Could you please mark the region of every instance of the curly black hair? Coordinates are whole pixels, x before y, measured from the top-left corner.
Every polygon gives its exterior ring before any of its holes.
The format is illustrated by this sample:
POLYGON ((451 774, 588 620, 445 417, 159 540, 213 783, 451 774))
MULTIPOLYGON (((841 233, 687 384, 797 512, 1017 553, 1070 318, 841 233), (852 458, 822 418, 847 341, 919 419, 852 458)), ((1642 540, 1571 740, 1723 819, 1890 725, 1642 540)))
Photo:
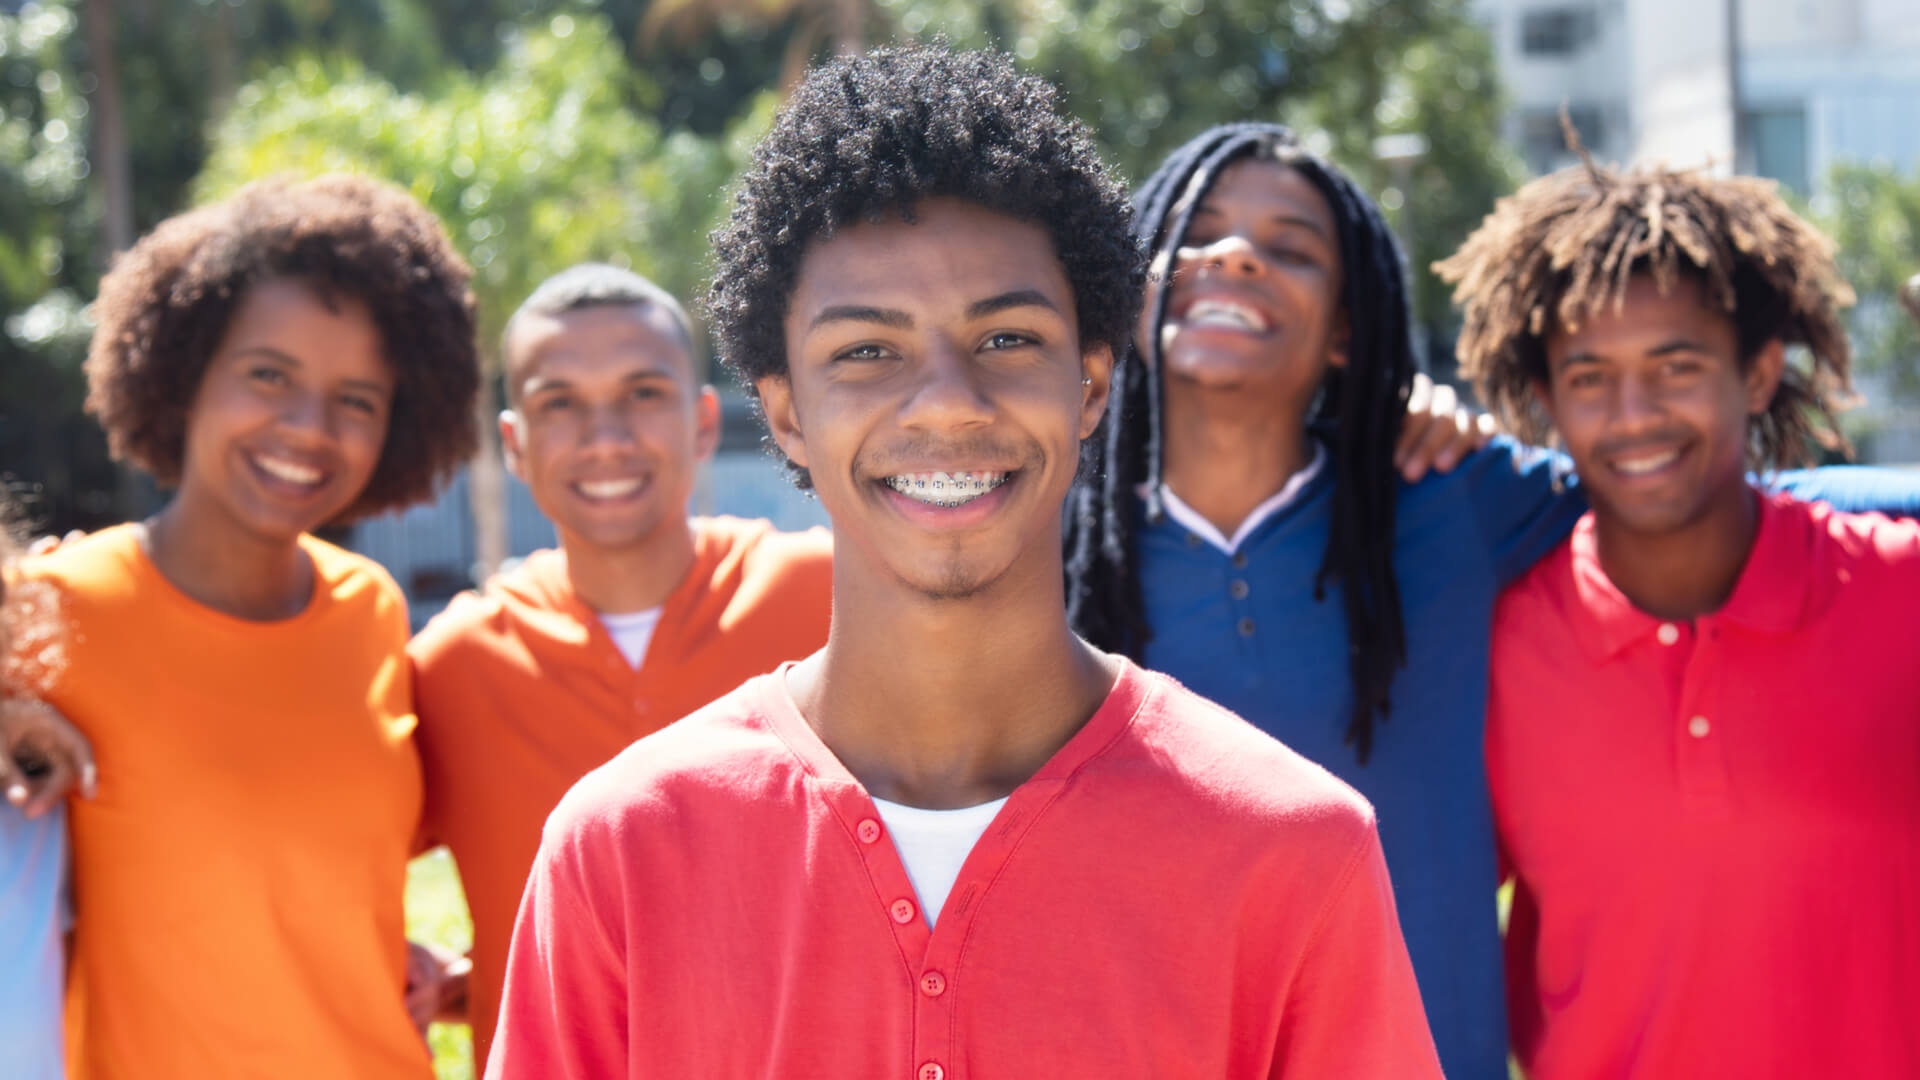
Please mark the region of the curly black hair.
MULTIPOLYGON (((1290 129, 1273 123, 1233 123, 1209 128, 1173 152, 1138 190, 1136 226, 1142 243, 1155 252, 1179 248, 1202 197, 1230 166, 1246 161, 1271 161, 1299 173, 1327 200, 1335 222, 1342 278, 1339 301, 1352 331, 1346 366, 1329 369, 1307 423, 1330 448, 1335 479, 1328 541, 1315 580, 1315 601, 1325 601, 1329 584, 1338 585, 1348 631, 1353 702, 1346 733, 1361 765, 1369 759, 1376 719, 1389 715, 1389 688, 1406 655, 1404 623, 1393 560, 1398 474, 1391 460, 1416 367, 1410 334, 1411 317, 1404 256, 1382 213, 1349 175, 1303 147, 1290 129)), ((1103 648, 1140 658, 1151 637, 1137 564, 1138 529, 1160 515, 1164 417, 1158 328, 1165 316, 1169 290, 1158 293, 1150 336, 1118 354, 1104 427, 1069 498, 1066 562, 1069 618, 1078 633, 1103 648)))
MULTIPOLYGON (((1131 231, 1131 210, 1124 186, 1098 155, 1087 129, 1063 111, 1058 91, 1043 79, 1019 73, 1008 56, 985 52, 956 52, 938 45, 880 50, 818 66, 802 81, 756 150, 727 221, 713 233, 715 270, 706 302, 722 362, 746 383, 788 370, 783 320, 808 246, 844 227, 896 213, 909 222, 918 201, 954 196, 1047 229, 1073 291, 1081 348, 1105 344, 1118 352, 1127 340, 1144 288, 1144 261, 1131 231)), ((804 470, 787 462, 797 486, 811 486, 804 470)))
POLYGON ((1791 466, 1809 462, 1814 446, 1851 452, 1833 413, 1850 402, 1850 345, 1839 312, 1856 298, 1834 264, 1834 243, 1796 214, 1769 180, 1652 167, 1622 171, 1595 163, 1570 130, 1569 139, 1583 163, 1535 180, 1502 200, 1454 255, 1432 267, 1454 290, 1466 320, 1458 345, 1461 371, 1514 431, 1530 441, 1545 442, 1553 431, 1533 389, 1547 378, 1545 340, 1558 327, 1575 327, 1611 306, 1617 313, 1633 276, 1649 274, 1665 294, 1679 278, 1694 280, 1735 325, 1742 368, 1770 341, 1806 346, 1812 360, 1808 371, 1788 364, 1768 408, 1748 423, 1749 459, 1757 468, 1791 466))
POLYGON ((183 466, 188 412, 209 362, 250 284, 287 277, 309 284, 327 298, 347 295, 367 304, 396 383, 382 455, 366 487, 333 525, 427 500, 479 446, 475 407, 481 380, 470 268, 454 249, 439 220, 399 188, 363 177, 330 174, 304 183, 280 178, 252 183, 227 200, 169 218, 119 258, 103 279, 95 308, 97 322, 85 368, 89 384, 87 407, 106 431, 114 458, 131 461, 168 487, 178 483, 183 466))

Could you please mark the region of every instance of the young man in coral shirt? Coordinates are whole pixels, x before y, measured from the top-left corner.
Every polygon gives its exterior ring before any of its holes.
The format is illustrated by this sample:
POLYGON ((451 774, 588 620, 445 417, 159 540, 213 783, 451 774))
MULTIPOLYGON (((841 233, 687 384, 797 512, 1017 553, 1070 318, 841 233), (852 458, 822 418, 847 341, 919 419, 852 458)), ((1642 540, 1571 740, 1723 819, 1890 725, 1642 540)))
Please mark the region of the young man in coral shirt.
POLYGON ((474 922, 473 966, 467 991, 477 1061, 486 1060, 513 921, 547 815, 572 783, 637 739, 719 697, 746 679, 817 649, 827 636, 832 542, 824 531, 782 534, 763 521, 686 516, 697 467, 718 439, 719 401, 699 377, 689 321, 678 301, 630 271, 589 263, 561 273, 538 288, 511 319, 505 337, 509 406, 500 429, 510 466, 557 528, 560 549, 539 552, 477 593, 460 596, 411 642, 428 840, 447 843, 458 865, 474 922))
POLYGON ((758 391, 776 443, 831 515, 836 533, 832 630, 825 650, 746 686, 626 752, 581 782, 550 819, 519 918, 489 1077, 747 1076, 864 1077, 1438 1077, 1369 807, 1351 790, 1228 712, 1075 637, 1065 617, 1059 514, 1082 448, 1102 417, 1113 359, 1137 311, 1142 275, 1124 192, 1045 82, 1018 74, 1006 58, 928 48, 837 61, 804 80, 761 145, 717 247, 712 302, 724 358, 758 391))
POLYGON ((1523 435, 1559 434, 1593 505, 1570 538, 1507 591, 1496 612, 1486 756, 1501 846, 1516 885, 1507 943, 1515 1051, 1531 1077, 1912 1077, 1920 1074, 1920 902, 1920 526, 1765 493, 1750 485, 1746 469, 1790 463, 1831 430, 1831 404, 1847 385, 1849 346, 1836 309, 1851 299, 1825 239, 1793 214, 1766 181, 1654 170, 1621 174, 1589 164, 1532 183, 1502 205, 1442 270, 1457 280, 1467 314, 1462 365, 1523 435), (1789 365, 1785 346, 1805 346, 1811 365, 1789 365))

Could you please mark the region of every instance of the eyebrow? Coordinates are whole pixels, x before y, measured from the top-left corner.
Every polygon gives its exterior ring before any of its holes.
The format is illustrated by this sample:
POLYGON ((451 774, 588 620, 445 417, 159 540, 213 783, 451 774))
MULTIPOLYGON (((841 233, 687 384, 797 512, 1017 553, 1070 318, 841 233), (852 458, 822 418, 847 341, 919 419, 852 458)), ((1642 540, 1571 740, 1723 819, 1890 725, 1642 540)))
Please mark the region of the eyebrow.
POLYGON ((906 313, 898 310, 856 305, 835 305, 824 309, 816 315, 807 328, 811 330, 828 323, 847 321, 873 323, 896 329, 912 329, 913 319, 906 313))
MULTIPOLYGON (((236 350, 235 355, 243 356, 252 355, 260 355, 297 369, 303 366, 297 357, 267 345, 251 345, 236 350)), ((345 382, 346 387, 364 392, 380 394, 392 393, 392 388, 373 380, 353 379, 345 382)))
MULTIPOLYGON (((1296 227, 1305 229, 1325 239, 1327 232, 1321 223, 1311 218, 1296 214, 1280 212, 1269 215, 1267 219, 1268 223, 1285 227, 1296 227)), ((1196 218, 1204 214, 1222 214, 1219 210, 1203 202, 1195 208, 1194 214, 1196 218)))
MULTIPOLYGON (((848 321, 873 323, 896 329, 911 329, 914 325, 912 317, 904 311, 860 305, 835 305, 822 310, 809 324, 809 330, 831 322, 848 321)), ((966 309, 967 319, 978 319, 1016 308, 1037 307, 1058 313, 1060 307, 1039 291, 1031 288, 1013 290, 975 302, 966 309)))
MULTIPOLYGON (((1675 337, 1647 350, 1645 356, 1661 357, 1679 352, 1704 352, 1708 350, 1706 345, 1694 339, 1685 337, 1675 337)), ((1558 366, 1561 370, 1579 363, 1599 363, 1603 358, 1591 351, 1578 351, 1564 356, 1558 366)))

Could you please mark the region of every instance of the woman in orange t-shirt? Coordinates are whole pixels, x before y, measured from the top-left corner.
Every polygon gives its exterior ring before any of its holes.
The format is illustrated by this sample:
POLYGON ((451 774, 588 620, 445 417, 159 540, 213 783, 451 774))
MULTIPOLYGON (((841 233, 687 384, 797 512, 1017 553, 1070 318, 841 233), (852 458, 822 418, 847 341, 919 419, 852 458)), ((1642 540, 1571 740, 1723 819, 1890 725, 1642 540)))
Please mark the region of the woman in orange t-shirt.
POLYGON ((72 803, 74 942, 67 998, 68 1063, 74 1078, 426 1078, 431 1060, 408 1012, 402 888, 421 805, 402 593, 377 565, 310 536, 311 530, 424 500, 476 447, 473 407, 479 383, 469 272, 434 218, 400 190, 364 179, 331 176, 306 183, 269 182, 165 222, 126 254, 102 282, 88 372, 90 401, 117 454, 177 490, 151 519, 106 530, 26 564, 27 575, 58 586, 66 647, 39 679, 45 697, 91 739, 99 763, 96 797, 72 803))

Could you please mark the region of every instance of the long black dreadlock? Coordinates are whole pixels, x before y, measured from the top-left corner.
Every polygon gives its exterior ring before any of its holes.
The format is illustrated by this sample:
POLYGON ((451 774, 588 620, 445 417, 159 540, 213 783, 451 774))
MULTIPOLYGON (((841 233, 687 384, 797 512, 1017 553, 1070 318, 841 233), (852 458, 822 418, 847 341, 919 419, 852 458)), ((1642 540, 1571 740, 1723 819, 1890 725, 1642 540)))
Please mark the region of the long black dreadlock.
MULTIPOLYGON (((1405 638, 1398 588, 1392 564, 1397 476, 1392 457, 1415 371, 1404 255, 1378 208, 1343 171, 1301 147, 1291 130, 1278 124, 1240 123, 1213 127, 1176 150, 1135 193, 1135 235, 1151 252, 1178 250, 1202 195, 1228 166, 1244 159, 1276 161, 1298 172, 1326 198, 1336 223, 1342 275, 1341 300, 1351 335, 1346 366, 1330 370, 1308 420, 1308 428, 1330 445, 1335 479, 1330 536, 1315 582, 1315 598, 1324 601, 1327 583, 1339 584, 1347 620, 1354 699, 1347 735, 1363 765, 1370 754, 1375 716, 1387 717, 1392 676, 1405 663, 1405 638)), ((1163 454, 1162 385, 1158 337, 1170 290, 1161 288, 1150 312, 1151 334, 1118 357, 1103 433, 1089 440, 1065 531, 1069 617, 1078 632, 1096 645, 1139 658, 1151 635, 1136 565, 1137 531, 1142 522, 1159 520, 1163 454)))

